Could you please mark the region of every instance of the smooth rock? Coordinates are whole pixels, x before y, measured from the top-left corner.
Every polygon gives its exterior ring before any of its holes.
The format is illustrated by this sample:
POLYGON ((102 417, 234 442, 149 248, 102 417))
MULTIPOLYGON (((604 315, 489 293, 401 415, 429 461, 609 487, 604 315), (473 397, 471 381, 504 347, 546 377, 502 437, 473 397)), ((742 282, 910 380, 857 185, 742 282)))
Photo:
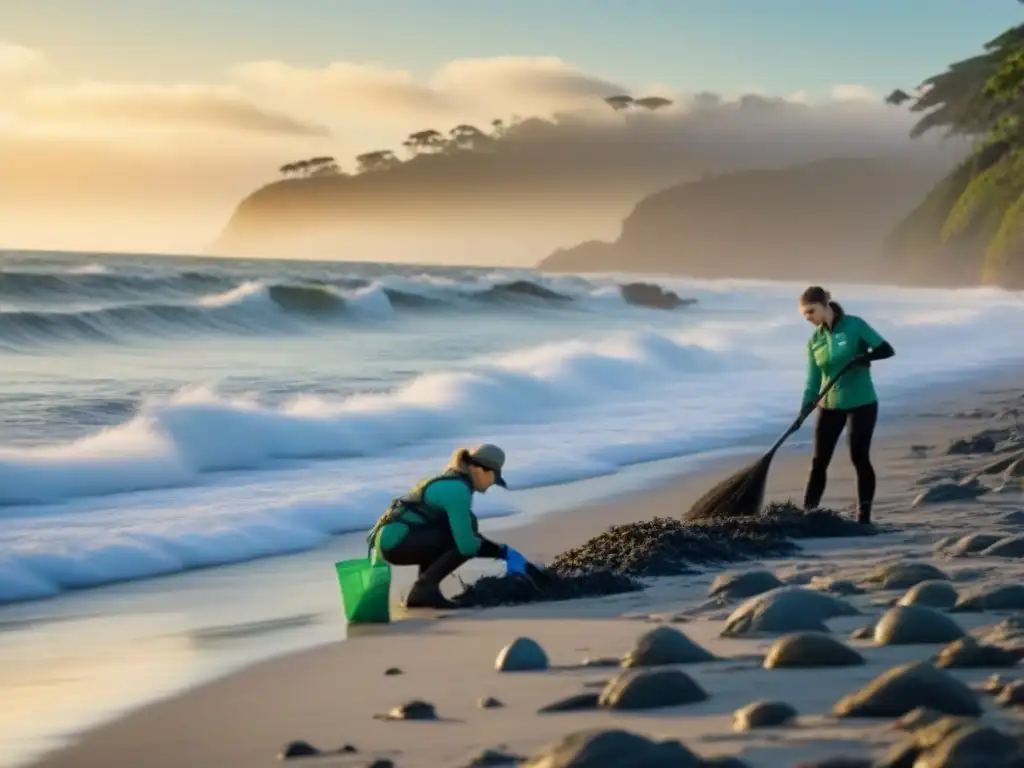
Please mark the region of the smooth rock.
POLYGON ((788 724, 796 718, 798 713, 792 706, 784 702, 772 701, 755 701, 739 709, 734 712, 734 730, 743 732, 762 727, 774 727, 788 724))
POLYGON ((413 700, 398 706, 394 707, 385 714, 374 716, 378 719, 391 720, 437 720, 438 718, 434 704, 420 700, 413 700))
POLYGON ((859 610, 851 604, 838 598, 817 591, 796 586, 787 586, 772 590, 749 599, 736 608, 728 618, 721 633, 722 637, 737 637, 760 632, 779 633, 806 631, 829 632, 823 620, 844 616, 860 615, 859 610))
POLYGON ((951 643, 942 649, 937 656, 935 664, 941 668, 977 668, 981 667, 1002 668, 1014 666, 1019 659, 1018 655, 997 646, 981 644, 969 636, 965 636, 951 643))
POLYGON ((746 599, 783 586, 783 582, 772 573, 763 569, 753 571, 729 571, 718 575, 714 580, 709 589, 709 597, 720 597, 726 599, 746 599))
POLYGON ((1024 610, 1024 584, 991 585, 980 587, 960 596, 952 610, 958 612, 1007 611, 1024 610))
POLYGON ((901 597, 897 604, 903 606, 920 605, 940 609, 949 609, 956 603, 958 596, 957 591, 949 581, 943 580, 927 580, 914 585, 901 597))
POLYGON ((914 764, 914 768, 971 768, 976 765, 980 768, 1015 768, 1022 765, 1024 754, 1021 741, 1001 732, 992 726, 977 723, 955 729, 935 746, 922 752, 914 764))
POLYGON ((1006 472, 1009 467, 1024 459, 1024 452, 1020 452, 1001 457, 987 464, 978 470, 979 474, 988 475, 1002 474, 1006 472))
POLYGON ((500 651, 495 662, 495 669, 500 672, 529 671, 540 671, 548 669, 549 665, 548 656, 542 647, 533 639, 526 637, 519 637, 500 651))
POLYGON ((879 565, 864 577, 863 581, 873 585, 882 590, 909 589, 919 583, 926 581, 942 580, 949 581, 950 577, 938 568, 928 563, 912 562, 898 562, 879 565))
POLYGON ((624 672, 612 679, 600 693, 599 705, 604 708, 620 710, 635 710, 674 706, 699 702, 707 699, 709 695, 688 675, 679 669, 657 669, 648 671, 630 671, 624 672))
POLYGON ((897 606, 888 610, 877 622, 874 629, 873 638, 876 644, 881 645, 947 643, 965 636, 963 628, 948 616, 934 609, 923 606, 897 606))
POLYGON ((666 626, 660 626, 643 634, 637 641, 634 647, 622 659, 621 666, 625 668, 640 667, 649 667, 673 664, 697 663, 716 660, 716 656, 697 644, 677 629, 666 626))
POLYGON ((992 453, 996 448, 997 440, 988 434, 982 433, 970 437, 954 440, 948 447, 946 453, 949 455, 967 455, 985 453, 992 453))
POLYGON ((526 757, 518 754, 508 752, 502 749, 485 749, 473 758, 466 764, 466 768, 484 768, 488 766, 497 766, 516 765, 526 760, 526 757))
POLYGON ((860 653, 828 634, 803 632, 787 635, 780 638, 773 643, 766 655, 763 664, 765 669, 849 666, 862 665, 864 660, 860 653))
POLYGON ((387 676, 393 676, 402 675, 404 671, 396 667, 392 667, 385 670, 384 675, 387 676))
POLYGON ((628 768, 702 768, 700 758, 680 743, 674 740, 658 741, 621 729, 594 729, 567 734, 560 742, 543 748, 526 763, 524 768, 628 768))
POLYGON ((501 701, 493 697, 483 697, 478 700, 478 707, 484 709, 502 708, 505 705, 501 701))
POLYGON ((542 707, 537 711, 540 713, 547 713, 591 710, 598 708, 601 694, 598 692, 583 692, 560 699, 542 707))
POLYGON ((887 670, 857 691, 841 698, 833 707, 833 714, 838 717, 898 718, 919 707, 929 707, 951 715, 978 717, 983 711, 975 693, 964 683, 946 672, 924 662, 910 662, 887 670))
POLYGON ((951 482, 941 481, 931 485, 915 497, 911 504, 913 508, 921 505, 973 500, 987 493, 989 489, 974 479, 963 484, 951 482))
POLYGON ((980 552, 1001 540, 1004 537, 998 534, 984 533, 975 533, 960 538, 949 550, 949 554, 956 556, 965 556, 980 552))
POLYGON ((284 746, 278 754, 278 759, 283 760, 310 757, 321 755, 322 751, 305 741, 299 740, 290 742, 284 746))
POLYGON ((1017 558, 1024 557, 1024 535, 1017 535, 1003 538, 991 546, 982 551, 981 555, 985 556, 1011 558, 1017 558))
POLYGON ((1024 680, 1015 680, 1005 684, 996 697, 996 702, 1005 707, 1019 706, 1024 704, 1024 680))

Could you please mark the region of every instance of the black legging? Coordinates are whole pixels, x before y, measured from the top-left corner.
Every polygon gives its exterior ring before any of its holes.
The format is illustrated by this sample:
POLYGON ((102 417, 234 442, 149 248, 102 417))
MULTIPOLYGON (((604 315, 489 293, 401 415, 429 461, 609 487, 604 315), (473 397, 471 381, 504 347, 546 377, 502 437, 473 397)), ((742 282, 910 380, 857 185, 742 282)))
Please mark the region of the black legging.
POLYGON ((805 492, 804 505, 807 510, 819 506, 826 486, 827 470, 844 427, 847 429, 850 457, 856 471, 857 483, 857 501, 858 511, 865 515, 870 515, 876 486, 876 478, 870 459, 870 449, 878 414, 878 402, 847 410, 819 408, 815 427, 812 464, 805 492))
MULTIPOLYGON (((381 551, 385 560, 394 565, 415 565, 419 567, 418 580, 429 583, 438 584, 445 578, 470 559, 459 552, 449 526, 410 525, 407 533, 398 545, 390 549, 381 551)), ((481 536, 482 543, 476 557, 492 559, 501 559, 501 550, 499 545, 481 536)))

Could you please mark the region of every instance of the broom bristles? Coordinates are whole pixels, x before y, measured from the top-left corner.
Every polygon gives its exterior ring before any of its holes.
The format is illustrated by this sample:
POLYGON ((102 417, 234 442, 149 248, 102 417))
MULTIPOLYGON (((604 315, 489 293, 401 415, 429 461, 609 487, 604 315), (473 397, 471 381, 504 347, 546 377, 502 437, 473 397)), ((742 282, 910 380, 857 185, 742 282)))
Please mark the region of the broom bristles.
POLYGON ((768 471, 772 455, 767 455, 756 462, 738 471, 721 481, 699 499, 684 516, 684 520, 696 521, 714 518, 755 516, 760 512, 763 502, 768 471))

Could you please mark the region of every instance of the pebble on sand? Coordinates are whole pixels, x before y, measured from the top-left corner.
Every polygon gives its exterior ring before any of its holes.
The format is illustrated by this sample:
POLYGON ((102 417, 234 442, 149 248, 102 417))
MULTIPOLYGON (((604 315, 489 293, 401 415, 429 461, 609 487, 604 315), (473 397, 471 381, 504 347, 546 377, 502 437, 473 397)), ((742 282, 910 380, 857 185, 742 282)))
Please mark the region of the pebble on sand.
POLYGON ((497 766, 518 765, 527 759, 523 756, 500 749, 485 749, 474 757, 466 764, 465 768, 484 768, 488 766, 497 766))
POLYGON ((879 565, 863 577, 863 581, 882 590, 908 589, 921 582, 933 580, 944 580, 949 581, 950 577, 940 569, 928 563, 912 562, 897 562, 879 565))
POLYGON ((1003 585, 989 585, 977 588, 961 596, 952 608, 954 612, 1012 611, 1024 610, 1024 584, 1005 584, 1003 585))
POLYGON ((965 632, 959 624, 948 616, 934 609, 918 605, 894 607, 885 612, 875 625, 873 639, 877 645, 948 643, 965 636, 965 632))
POLYGON ((957 602, 958 596, 957 591, 948 580, 927 580, 914 585, 901 597, 897 604, 901 606, 910 606, 917 605, 941 609, 949 609, 957 602))
POLYGON ((428 702, 420 700, 412 700, 401 705, 394 707, 385 714, 375 715, 375 719, 390 720, 437 720, 438 718, 434 705, 428 702))
POLYGON ((965 556, 983 551, 1003 538, 1001 535, 989 533, 976 533, 964 536, 960 538, 951 546, 947 550, 948 554, 957 557, 965 556))
POLYGON ((639 710, 682 705, 704 701, 709 695, 686 673, 677 669, 657 669, 648 671, 625 671, 609 681, 599 695, 599 706, 610 709, 625 710, 639 710))
POLYGON ((801 632, 784 636, 775 641, 767 652, 763 664, 764 669, 787 668, 803 668, 864 665, 864 659, 860 653, 828 634, 809 632, 801 632))
POLYGON ((1005 684, 996 696, 996 700, 1001 706, 1006 707, 1021 706, 1024 702, 1024 680, 1015 680, 1005 684))
POLYGON ((608 766, 619 768, 703 768, 701 758, 676 740, 657 741, 622 729, 593 729, 569 733, 560 742, 544 747, 525 764, 524 768, 604 768, 608 766))
POLYGON ((322 752, 317 748, 305 741, 297 740, 286 744, 281 750, 278 755, 278 759, 282 760, 318 756, 322 752))
POLYGON ((981 552, 982 556, 1013 558, 1019 558, 1024 557, 1024 535, 1017 535, 1015 536, 1005 537, 981 552))
POLYGON ((987 493, 989 488, 974 479, 962 483, 948 482, 937 482, 916 496, 912 502, 911 506, 916 507, 926 504, 945 503, 949 502, 973 500, 987 493))
POLYGON ((951 643, 943 648, 936 657, 936 666, 942 668, 1002 668, 1014 666, 1021 657, 1017 654, 994 645, 980 644, 973 637, 965 636, 951 643))
POLYGON ((749 599, 736 608, 728 618, 721 633, 722 637, 737 637, 760 632, 777 633, 808 631, 829 632, 823 620, 844 616, 859 615, 859 610, 848 602, 821 592, 796 586, 787 586, 772 590, 749 599))
POLYGON ((951 715, 977 717, 982 713, 982 708, 975 693, 964 683, 948 673, 925 662, 910 662, 886 670, 859 690, 841 698, 833 706, 833 714, 838 717, 889 718, 898 718, 919 707, 929 707, 951 715))
POLYGON ((955 718, 943 718, 913 733, 906 742, 893 748, 880 765, 895 768, 902 766, 912 766, 916 768, 956 768, 971 766, 983 766, 987 768, 1019 765, 1019 760, 1024 757, 1023 742, 1019 739, 1008 735, 989 725, 955 718))
POLYGON ((478 701, 478 707, 482 709, 487 709, 500 708, 504 707, 504 703, 496 698, 488 696, 489 697, 481 697, 478 701))
POLYGON ((500 651, 496 659, 495 667, 498 672, 539 671, 548 669, 549 665, 548 656, 542 647, 532 638, 524 637, 519 637, 500 651))
POLYGON ((682 664, 715 661, 717 657, 693 641, 679 630, 666 626, 660 626, 643 634, 636 642, 633 648, 622 658, 621 666, 625 668, 638 667, 649 667, 673 664, 682 664))
POLYGON ((734 730, 743 732, 762 727, 775 727, 791 723, 799 715, 793 706, 783 702, 762 700, 753 702, 739 709, 734 712, 734 730))
POLYGON ((578 711, 593 710, 599 708, 600 692, 582 692, 555 701, 538 709, 538 713, 544 714, 548 713, 578 711))
POLYGON ((719 574, 714 580, 709 589, 709 597, 721 597, 727 599, 746 599, 785 585, 771 571, 759 570, 752 571, 729 571, 719 574))

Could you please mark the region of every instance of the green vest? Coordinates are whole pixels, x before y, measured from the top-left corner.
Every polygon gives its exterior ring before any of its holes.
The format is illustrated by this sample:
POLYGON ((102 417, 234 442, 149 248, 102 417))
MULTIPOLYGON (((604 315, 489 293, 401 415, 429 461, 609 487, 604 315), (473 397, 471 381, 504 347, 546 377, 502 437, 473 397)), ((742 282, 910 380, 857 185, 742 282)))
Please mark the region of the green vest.
POLYGON ((462 479, 472 494, 474 490, 471 479, 463 473, 455 469, 449 469, 440 474, 420 481, 406 494, 393 500, 387 511, 379 518, 371 530, 367 539, 371 547, 374 545, 376 535, 384 525, 397 522, 412 526, 417 525, 448 525, 447 513, 445 509, 433 506, 423 500, 428 487, 438 481, 450 479, 462 479))

